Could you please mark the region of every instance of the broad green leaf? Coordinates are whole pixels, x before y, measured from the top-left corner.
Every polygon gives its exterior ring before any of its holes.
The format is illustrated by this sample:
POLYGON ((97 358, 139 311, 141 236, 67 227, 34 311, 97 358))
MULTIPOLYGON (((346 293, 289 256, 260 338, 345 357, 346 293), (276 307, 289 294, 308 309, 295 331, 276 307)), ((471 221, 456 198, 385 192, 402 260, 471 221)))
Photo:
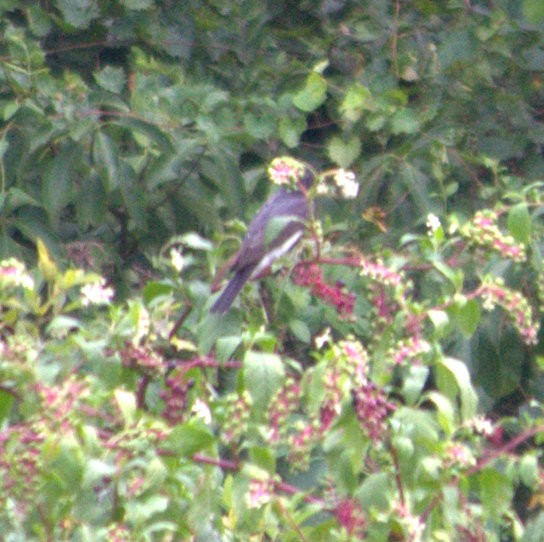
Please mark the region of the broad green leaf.
POLYGON ((161 514, 167 509, 169 501, 168 497, 158 494, 151 494, 149 497, 141 499, 134 499, 126 500, 125 508, 126 520, 132 524, 141 525, 145 522, 150 520, 154 516, 161 514))
POLYGON ((13 394, 8 392, 8 390, 4 390, 0 389, 0 422, 3 423, 5 419, 9 416, 15 398, 13 394))
POLYGON ((77 144, 73 144, 63 146, 59 153, 53 158, 46 169, 42 184, 42 203, 52 222, 55 225, 63 208, 73 201, 73 189, 75 181, 76 167, 82 155, 82 150, 77 144))
POLYGON ((526 453, 522 458, 519 464, 519 471, 521 480, 526 487, 531 489, 535 489, 538 487, 539 477, 539 466, 537 457, 532 453, 526 453))
POLYGON ((74 330, 82 328, 82 323, 78 319, 71 317, 63 315, 56 315, 49 324, 46 329, 49 336, 53 336, 57 337, 62 336, 66 336, 70 332, 74 330))
POLYGON ((96 227, 103 224, 106 216, 108 203, 103 181, 96 173, 92 173, 86 180, 81 188, 79 196, 76 201, 76 205, 79 223, 84 230, 90 227, 96 227))
POLYGON ((394 492, 392 484, 392 480, 389 474, 384 472, 377 472, 371 474, 365 478, 356 493, 356 496, 365 510, 387 510, 390 504, 390 500, 394 492))
POLYGON ((429 367, 423 366, 411 365, 408 369, 408 373, 403 381, 402 393, 408 405, 414 404, 419 398, 429 375, 429 367))
POLYGON ((456 312, 456 319, 460 329, 466 336, 471 336, 475 331, 480 322, 481 314, 480 304, 475 299, 470 299, 459 308, 456 312))
POLYGON ((133 424, 135 420, 136 410, 136 399, 134 393, 125 390, 117 389, 114 393, 115 399, 124 421, 125 425, 127 427, 133 424))
POLYGON ((430 401, 434 406, 436 410, 436 417, 442 428, 448 437, 456 430, 455 419, 455 411, 453 403, 443 394, 436 392, 429 392, 423 396, 422 401, 430 401))
POLYGON ((243 367, 244 365, 243 375, 245 387, 252 397, 256 412, 263 414, 267 407, 270 399, 274 393, 278 390, 282 383, 284 378, 284 368, 280 357, 275 354, 250 351, 245 353, 243 367))
POLYGON ((145 193, 138 181, 133 170, 128 164, 121 162, 118 169, 119 179, 119 185, 124 203, 130 217, 134 222, 137 228, 144 231, 147 230, 147 217, 146 208, 147 198, 145 193))
POLYGON ((348 89, 340 106, 340 112, 347 121, 352 122, 357 121, 365 110, 369 108, 369 101, 371 97, 371 93, 369 89, 359 83, 353 83, 348 89))
POLYGON ((305 112, 311 112, 318 108, 326 99, 327 87, 327 82, 323 76, 313 70, 306 79, 304 86, 293 98, 293 104, 299 109, 305 112))
POLYGON ((80 29, 87 28, 93 19, 99 16, 100 10, 97 0, 54 0, 58 8, 61 12, 66 22, 75 27, 80 29))
POLYGON ((26 15, 28 19, 29 25, 34 35, 44 38, 51 31, 51 18, 48 12, 37 5, 29 6, 26 11, 26 15))
POLYGON ((508 230, 515 240, 520 243, 527 244, 530 242, 531 228, 531 218, 526 203, 519 203, 510 209, 507 220, 508 230))
POLYGON ((275 455, 271 449, 266 447, 255 446, 249 449, 249 457, 252 464, 262 469, 270 474, 275 474, 276 470, 276 459, 275 455))
POLYGON ((125 73, 123 69, 110 66, 106 66, 101 70, 94 73, 95 81, 104 89, 113 93, 120 93, 123 89, 126 83, 125 73))
POLYGON ((178 456, 189 457, 200 451, 208 449, 215 443, 215 436, 200 420, 191 420, 191 422, 176 426, 164 442, 164 447, 169 450, 176 453, 178 456))
POLYGON ((164 151, 173 152, 172 144, 169 135, 160 129, 157 125, 144 121, 140 119, 128 116, 118 116, 110 121, 111 123, 128 129, 135 132, 135 136, 139 134, 141 137, 137 140, 141 147, 146 147, 155 144, 160 150, 164 151))
POLYGON ((393 134, 413 134, 419 131, 421 124, 416 113, 411 109, 403 108, 396 111, 391 118, 391 130, 393 134))
POLYGON ((327 146, 327 151, 330 159, 342 168, 348 168, 359 155, 361 151, 361 144, 360 139, 356 136, 351 137, 349 140, 345 141, 341 138, 337 136, 332 137, 327 146))
POLYGON ((436 375, 438 387, 443 393, 453 401, 458 396, 460 400, 461 414, 462 419, 466 420, 472 417, 476 414, 478 402, 478 397, 472 385, 470 374, 464 362, 451 357, 443 357, 437 364, 437 371, 436 375))
POLYGON ((46 280, 53 281, 58 274, 58 269, 55 262, 51 256, 47 247, 47 245, 43 242, 41 238, 36 239, 36 244, 38 256, 38 266, 46 280))
POLYGON ((42 238, 48 247, 56 256, 58 252, 58 239, 52 230, 48 219, 43 210, 35 207, 23 206, 17 212, 16 218, 12 222, 13 227, 17 228, 27 239, 35 242, 37 238, 42 238))
POLYGON ((298 319, 294 319, 289 321, 289 327, 294 336, 300 341, 309 344, 311 340, 311 332, 308 326, 304 321, 298 319))
POLYGON ((534 24, 538 24, 544 22, 544 3, 540 0, 523 0, 522 6, 523 8, 523 13, 525 17, 530 23, 534 24))
POLYGON ((209 251, 214 248, 214 244, 207 239, 201 236, 195 232, 190 232, 181 236, 180 235, 180 240, 186 247, 197 250, 209 251))
POLYGON ((509 507, 513 494, 513 490, 512 483, 505 474, 496 468, 485 468, 478 473, 477 478, 479 485, 483 508, 485 516, 498 520, 509 507))
POLYGON ((154 5, 154 0, 121 0, 121 3, 127 7, 127 8, 137 10, 141 10, 149 8, 154 5))
POLYGON ((280 119, 278 129, 279 135, 282 141, 287 147, 292 148, 296 147, 299 143, 300 137, 306 128, 306 123, 305 119, 300 117, 292 118, 286 115, 280 119))
MULTIPOLYGON (((8 120, 16 114, 20 107, 19 103, 15 101, 9 101, 11 102, 7 102, 4 106, 3 113, 3 118, 6 122, 8 120)), ((5 144, 7 149, 7 143, 3 138, 2 140, 2 144, 5 144)), ((0 155, 0 156, 3 155, 3 151, 0 155)))
POLYGON ((116 144, 111 137, 102 130, 96 133, 93 144, 93 159, 96 169, 102 177, 107 187, 107 191, 111 191, 118 187, 119 179, 119 175, 118 171, 119 167, 119 150, 116 144))
POLYGON ((276 125, 276 121, 274 116, 270 114, 261 114, 259 115, 249 112, 243 118, 244 127, 251 136, 257 139, 267 139, 273 135, 276 125))
POLYGON ((10 187, 7 192, 6 196, 5 209, 6 213, 10 213, 22 206, 29 205, 38 207, 42 205, 37 199, 28 194, 24 191, 16 187, 10 187))
POLYGON ((218 361, 224 362, 228 360, 234 353, 241 343, 241 337, 238 335, 230 335, 221 337, 217 340, 215 350, 218 361))
POLYGON ((148 281, 144 287, 142 293, 145 304, 147 305, 151 304, 154 300, 166 297, 171 296, 173 292, 173 287, 172 285, 157 281, 148 281))
POLYGON ((61 484, 63 490, 71 492, 74 488, 78 488, 83 478, 84 470, 84 457, 83 452, 73 436, 65 435, 60 443, 50 447, 45 455, 47 462, 46 468, 49 474, 54 474, 56 478, 61 484))
POLYGON ((447 311, 437 310, 429 310, 427 314, 434 327, 437 334, 443 334, 447 327, 449 323, 449 319, 447 311))

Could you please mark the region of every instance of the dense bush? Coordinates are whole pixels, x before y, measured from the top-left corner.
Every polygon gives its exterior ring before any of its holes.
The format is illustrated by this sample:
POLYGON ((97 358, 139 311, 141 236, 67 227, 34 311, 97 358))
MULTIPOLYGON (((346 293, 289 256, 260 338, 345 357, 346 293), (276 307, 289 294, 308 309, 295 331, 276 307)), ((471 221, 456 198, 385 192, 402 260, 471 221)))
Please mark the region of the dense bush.
POLYGON ((7 1, 1 3, 0 142, 1 223, 0 322, 0 522, 5 540, 541 540, 544 526, 541 446, 544 429, 540 323, 544 296, 542 249, 544 11, 539 0, 517 2, 417 1, 234 2, 147 0, 7 1), (271 189, 265 171, 271 158, 289 154, 312 165, 325 183, 350 168, 361 185, 358 198, 342 202, 332 191, 319 198, 306 240, 262 282, 248 285, 233 309, 223 317, 208 314, 214 277, 237 248, 246 222, 271 189))

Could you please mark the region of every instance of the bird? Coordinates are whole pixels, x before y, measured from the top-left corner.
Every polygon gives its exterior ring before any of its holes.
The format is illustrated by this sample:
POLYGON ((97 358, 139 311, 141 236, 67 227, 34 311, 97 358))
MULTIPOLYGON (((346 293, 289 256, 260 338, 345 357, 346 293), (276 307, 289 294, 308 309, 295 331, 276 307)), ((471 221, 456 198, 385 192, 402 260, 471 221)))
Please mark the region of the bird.
POLYGON ((276 260, 288 252, 299 242, 303 235, 306 223, 310 217, 310 203, 307 197, 307 191, 314 185, 315 176, 309 168, 305 167, 304 172, 298 181, 298 188, 292 190, 282 187, 272 195, 268 199, 258 211, 250 223, 238 254, 232 266, 233 276, 211 308, 210 313, 223 314, 227 312, 244 285, 247 281, 258 276, 276 260))

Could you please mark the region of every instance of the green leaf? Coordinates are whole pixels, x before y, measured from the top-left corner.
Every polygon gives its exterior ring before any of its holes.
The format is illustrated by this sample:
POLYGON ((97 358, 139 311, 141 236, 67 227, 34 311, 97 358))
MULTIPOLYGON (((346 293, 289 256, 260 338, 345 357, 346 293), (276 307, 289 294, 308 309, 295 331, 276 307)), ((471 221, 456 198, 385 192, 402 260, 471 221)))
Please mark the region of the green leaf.
POLYGON ((15 397, 13 393, 8 393, 8 391, 0 389, 0 423, 9 416, 15 397))
POLYGON ((97 0, 56 0, 57 7, 61 12, 66 22, 77 28, 87 28, 93 19, 99 16, 100 10, 97 0))
POLYGON ((136 399, 134 393, 125 390, 117 389, 114 393, 115 399, 118 407, 122 415, 126 427, 133 424, 135 420, 136 409, 136 399))
POLYGON ((361 116, 364 111, 369 108, 369 100, 371 97, 371 93, 369 89, 359 83, 353 83, 348 89, 340 106, 340 112, 345 119, 350 122, 356 122, 361 116))
POLYGON ((446 435, 449 436, 456 430, 455 417, 455 410, 451 401, 443 394, 436 392, 429 392, 422 397, 422 402, 429 401, 433 404, 436 409, 436 416, 439 423, 446 435))
POLYGON ((461 414, 462 419, 466 420, 474 416, 477 412, 478 398, 476 393, 472 385, 470 374, 464 362, 451 357, 443 357, 437 364, 437 381, 438 387, 450 400, 454 401, 457 396, 460 400, 461 414))
POLYGON ((41 203, 36 199, 24 191, 16 187, 10 187, 7 192, 6 196, 5 211, 8 214, 23 206, 28 205, 39 207, 41 206, 41 203))
POLYGON ((109 65, 99 71, 94 73, 95 80, 99 86, 113 93, 120 93, 124 87, 126 82, 125 71, 121 68, 116 68, 109 65))
POLYGON ((284 378, 284 368, 280 357, 275 354, 258 352, 249 350, 244 357, 244 368, 243 375, 245 387, 252 397, 256 412, 264 413, 273 394, 278 390, 282 383, 284 378))
POLYGON ((523 13, 525 17, 530 23, 534 24, 538 24, 544 22, 544 3, 540 0, 523 0, 523 13))
POLYGON ((521 480, 525 486, 531 489, 535 489, 538 487, 539 475, 539 466, 537 457, 532 453, 528 453, 523 456, 519 464, 519 471, 521 480))
POLYGON ((327 81, 318 73, 314 71, 307 76, 304 87, 293 97, 293 104, 299 109, 305 112, 310 112, 316 109, 325 101, 327 90, 327 81))
POLYGON ((364 510, 386 510, 390 504, 390 500, 393 494, 393 489, 389 473, 383 472, 377 472, 366 477, 356 493, 356 497, 361 503, 364 510))
POLYGON ((507 224, 509 232, 517 242, 527 244, 530 242, 531 228, 531 218, 526 203, 519 203, 510 209, 508 213, 507 224))
POLYGON ((396 110, 391 119, 391 132, 396 135, 404 133, 407 134, 414 134, 420 130, 420 122, 416 114, 413 110, 406 108, 396 110))
POLYGON ((472 299, 462 305, 456 312, 456 319, 460 329, 465 335, 470 336, 474 333, 480 323, 481 313, 480 305, 476 300, 472 299))
POLYGON ((116 144, 111 137, 101 130, 96 133, 93 144, 93 159, 95 166, 105 183, 107 191, 111 191, 118 187, 119 180, 118 180, 119 158, 118 160, 119 150, 116 144))
POLYGON ((332 161, 342 168, 348 168, 359 155, 361 151, 361 144, 360 139, 356 136, 354 136, 347 141, 345 141, 341 138, 337 136, 332 137, 327 146, 328 155, 332 161))
POLYGON ((279 120, 278 133, 283 143, 289 148, 294 148, 299 144, 300 138, 306 127, 306 122, 304 118, 298 117, 293 119, 289 116, 284 116, 279 120))
POLYGON ((151 146, 151 144, 155 144, 160 150, 170 152, 174 151, 169 135, 160 129, 157 125, 129 116, 118 116, 110 121, 111 123, 128 129, 135 132, 134 136, 140 136, 137 140, 139 145, 143 147, 151 146))
POLYGON ((276 126, 276 121, 274 116, 270 114, 261 114, 259 115, 249 112, 245 114, 243 119, 244 127, 251 136, 257 139, 268 139, 273 133, 276 126))
POLYGON ((304 321, 298 319, 294 319, 289 321, 289 329, 298 340, 307 344, 311 343, 311 332, 308 326, 304 321))
POLYGON ((162 282, 154 281, 148 281, 144 287, 142 293, 145 304, 147 305, 151 304, 154 300, 166 297, 171 296, 173 292, 173 288, 170 284, 166 284, 162 282))
POLYGON ((512 483, 504 473, 495 468, 486 468, 479 472, 477 477, 480 488, 480 493, 484 512, 487 516, 498 520, 509 507, 513 494, 513 490, 512 483))
MULTIPOLYGON (((7 102, 4 106, 3 113, 3 118, 6 122, 8 120, 16 114, 20 107, 19 103, 15 101, 9 101, 11 102, 7 102)), ((5 144, 7 149, 7 143, 3 138, 2 141, 3 146, 5 144)), ((3 155, 3 152, 0 154, 3 155)))
POLYGON ((45 172, 42 185, 42 203, 49 216, 50 220, 55 224, 59 218, 62 209, 73 200, 74 170, 75 166, 81 158, 82 151, 78 145, 72 144, 63 146, 58 155, 53 158, 45 172))
POLYGON ((219 338, 216 343, 216 350, 215 350, 218 361, 224 362, 228 360, 234 353, 241 343, 241 337, 238 335, 227 335, 219 338))
POLYGON ((273 475, 276 473, 276 459, 275 455, 270 448, 264 447, 259 447, 255 446, 249 449, 249 456, 251 463, 273 475))
POLYGON ((107 211, 107 197, 103 183, 96 173, 92 173, 86 180, 81 189, 79 196, 76 201, 78 220, 81 227, 85 230, 90 227, 94 227, 98 226, 104 222, 107 211))
POLYGON ((154 5, 154 0, 121 0, 121 4, 125 5, 127 8, 135 10, 141 10, 149 8, 154 5))
POLYGON ((215 437, 211 431, 199 420, 192 420, 185 424, 176 426, 164 442, 164 445, 167 450, 174 452, 178 455, 186 457, 190 457, 200 451, 210 448, 215 442, 215 437))
POLYGON ((134 222, 137 228, 144 231, 147 231, 147 223, 146 204, 147 200, 145 192, 138 182, 132 168, 124 162, 120 162, 118 171, 119 177, 119 185, 124 203, 130 217, 134 222))
POLYGON ((408 404, 414 404, 419 398, 429 375, 429 368, 425 366, 421 366, 411 365, 408 369, 408 374, 404 379, 402 389, 403 396, 408 404))

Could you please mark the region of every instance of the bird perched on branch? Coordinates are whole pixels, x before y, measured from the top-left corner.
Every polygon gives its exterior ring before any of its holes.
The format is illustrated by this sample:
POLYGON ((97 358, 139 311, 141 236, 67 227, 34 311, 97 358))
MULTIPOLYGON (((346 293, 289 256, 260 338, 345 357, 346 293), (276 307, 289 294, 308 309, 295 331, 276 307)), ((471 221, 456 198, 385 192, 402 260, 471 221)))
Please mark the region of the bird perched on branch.
POLYGON ((309 168, 296 160, 288 158, 277 158, 270 165, 269 174, 273 182, 284 185, 264 203, 251 222, 238 254, 232 266, 233 276, 211 308, 212 313, 226 313, 245 283, 263 273, 273 262, 293 248, 302 237, 306 223, 311 215, 308 194, 316 177, 309 168))

